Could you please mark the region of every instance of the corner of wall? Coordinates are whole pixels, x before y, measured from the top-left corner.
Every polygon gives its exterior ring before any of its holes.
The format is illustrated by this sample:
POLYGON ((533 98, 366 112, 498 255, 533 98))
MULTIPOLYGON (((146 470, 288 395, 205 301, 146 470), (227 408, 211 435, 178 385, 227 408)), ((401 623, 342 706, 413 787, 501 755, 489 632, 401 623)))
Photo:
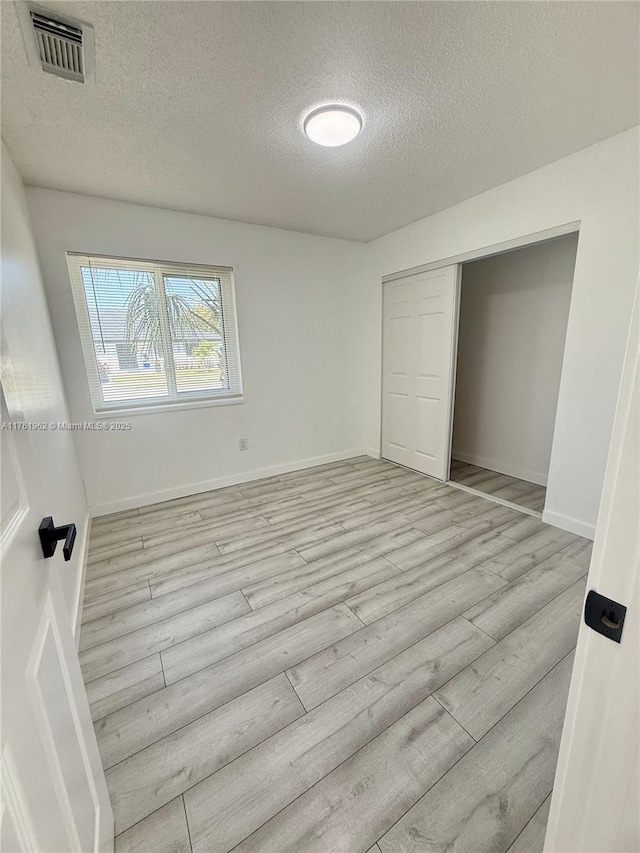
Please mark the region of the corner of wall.
POLYGON ((542 515, 543 522, 591 540, 595 538, 595 525, 556 512, 551 510, 545 510, 542 515))

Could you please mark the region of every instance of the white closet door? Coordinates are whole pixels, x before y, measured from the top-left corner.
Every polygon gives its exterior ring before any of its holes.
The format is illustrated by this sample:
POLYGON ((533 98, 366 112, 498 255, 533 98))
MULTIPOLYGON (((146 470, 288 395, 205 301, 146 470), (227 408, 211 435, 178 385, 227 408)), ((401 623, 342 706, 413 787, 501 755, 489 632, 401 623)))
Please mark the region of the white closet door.
POLYGON ((382 438, 381 457, 443 480, 448 479, 449 472, 452 407, 453 401, 459 299, 460 265, 453 265, 401 278, 384 284, 383 319, 382 438))

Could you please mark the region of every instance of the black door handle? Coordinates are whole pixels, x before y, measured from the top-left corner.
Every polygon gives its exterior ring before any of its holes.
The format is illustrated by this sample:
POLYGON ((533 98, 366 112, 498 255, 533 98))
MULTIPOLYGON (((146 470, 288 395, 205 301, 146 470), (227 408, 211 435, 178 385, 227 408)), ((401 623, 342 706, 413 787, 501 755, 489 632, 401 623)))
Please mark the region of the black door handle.
POLYGON ((76 536, 76 524, 72 524, 55 527, 52 517, 44 517, 38 529, 43 555, 46 558, 52 557, 55 552, 58 540, 64 539, 63 553, 65 561, 69 561, 71 557, 76 536))
POLYGON ((595 631, 620 644, 627 607, 618 602, 606 598, 594 590, 590 590, 585 601, 584 615, 585 623, 595 631))

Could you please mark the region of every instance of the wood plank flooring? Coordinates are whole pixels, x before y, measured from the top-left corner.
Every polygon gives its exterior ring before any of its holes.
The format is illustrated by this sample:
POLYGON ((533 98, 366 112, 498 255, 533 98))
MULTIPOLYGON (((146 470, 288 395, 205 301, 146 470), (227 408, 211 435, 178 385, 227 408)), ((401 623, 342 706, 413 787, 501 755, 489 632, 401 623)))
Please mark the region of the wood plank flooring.
POLYGON ((455 850, 459 853, 541 851, 592 543, 514 510, 383 461, 360 457, 93 520, 79 654, 115 816, 117 852, 223 853, 227 851, 366 853, 455 850))
POLYGON ((474 488, 482 492, 539 512, 543 510, 546 498, 546 487, 507 475, 457 460, 452 460, 450 475, 451 481, 474 488))

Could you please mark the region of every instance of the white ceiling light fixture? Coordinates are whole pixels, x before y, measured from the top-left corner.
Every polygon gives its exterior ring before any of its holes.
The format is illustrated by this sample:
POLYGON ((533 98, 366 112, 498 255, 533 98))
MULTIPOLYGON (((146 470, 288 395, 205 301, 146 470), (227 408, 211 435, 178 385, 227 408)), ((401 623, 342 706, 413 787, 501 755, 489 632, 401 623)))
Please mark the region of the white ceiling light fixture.
POLYGON ((334 104, 321 107, 311 111, 304 120, 303 128, 305 133, 313 142, 326 147, 335 147, 343 145, 355 139, 361 131, 363 123, 362 117, 358 111, 351 107, 339 104, 334 104))

